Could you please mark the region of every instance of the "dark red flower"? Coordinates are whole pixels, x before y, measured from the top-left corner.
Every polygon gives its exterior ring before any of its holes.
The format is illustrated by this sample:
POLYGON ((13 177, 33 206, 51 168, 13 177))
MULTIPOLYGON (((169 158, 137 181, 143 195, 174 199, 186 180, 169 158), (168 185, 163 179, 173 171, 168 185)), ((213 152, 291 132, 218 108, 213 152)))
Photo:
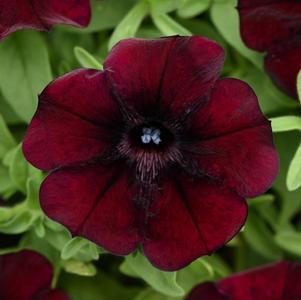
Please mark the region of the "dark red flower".
POLYGON ((247 208, 244 198, 258 195, 270 187, 278 171, 278 159, 273 145, 270 124, 260 111, 256 96, 247 84, 235 79, 217 80, 224 60, 224 53, 221 47, 214 42, 201 37, 170 37, 154 40, 130 39, 121 41, 111 52, 105 62, 105 72, 88 69, 76 70, 52 82, 41 94, 37 111, 29 127, 23 146, 24 155, 35 166, 43 170, 53 170, 42 185, 40 195, 42 207, 48 216, 68 227, 73 235, 84 236, 111 252, 120 255, 128 255, 141 244, 145 254, 154 265, 162 269, 173 270, 183 267, 198 257, 212 252, 232 238, 245 222, 247 208))
POLYGON ((61 291, 56 289, 51 289, 51 283, 53 275, 52 266, 46 258, 36 252, 28 250, 24 250, 18 253, 17 253, 0 256, 0 299, 3 300, 70 300, 70 298, 61 291))
POLYGON ((238 274, 222 280, 216 283, 207 282, 200 285, 193 289, 186 299, 187 300, 301 300, 301 263, 290 263, 285 261, 251 270, 238 274))
POLYGON ((0 40, 11 33, 24 28, 43 30, 49 30, 54 24, 66 24, 83 27, 87 26, 89 24, 91 16, 90 0, 11 0, 0 0, 0 40))
POLYGON ((296 78, 301 66, 301 0, 239 0, 238 5, 239 15, 240 13, 241 33, 242 37, 247 46, 261 52, 267 52, 265 59, 265 68, 267 72, 278 86, 284 91, 293 97, 297 97, 296 82, 296 78))

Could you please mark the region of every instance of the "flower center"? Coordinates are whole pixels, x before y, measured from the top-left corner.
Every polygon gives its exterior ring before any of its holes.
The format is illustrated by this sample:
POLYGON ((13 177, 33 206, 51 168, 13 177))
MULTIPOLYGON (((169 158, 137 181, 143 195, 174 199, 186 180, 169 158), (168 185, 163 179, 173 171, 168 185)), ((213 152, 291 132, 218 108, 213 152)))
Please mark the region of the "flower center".
POLYGON ((156 144, 157 145, 159 145, 161 141, 162 141, 160 136, 161 134, 161 133, 160 129, 153 127, 144 127, 142 130, 143 135, 142 133, 141 139, 142 143, 147 144, 152 143, 152 142, 156 144))
POLYGON ((167 148, 174 140, 174 136, 166 127, 159 123, 155 122, 149 122, 151 123, 146 123, 136 127, 130 130, 129 135, 130 140, 132 145, 140 148, 158 151, 164 150, 166 146, 167 148))

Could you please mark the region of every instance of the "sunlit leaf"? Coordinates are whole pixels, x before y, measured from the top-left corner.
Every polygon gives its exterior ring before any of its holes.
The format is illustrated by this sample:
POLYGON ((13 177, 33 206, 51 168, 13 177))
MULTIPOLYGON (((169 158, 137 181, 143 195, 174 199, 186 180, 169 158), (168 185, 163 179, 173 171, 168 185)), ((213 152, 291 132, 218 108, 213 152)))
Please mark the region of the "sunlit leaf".
POLYGON ((301 142, 296 152, 290 163, 288 171, 286 183, 288 188, 288 190, 292 191, 298 189, 301 185, 301 142))
POLYGON ((208 9, 210 5, 211 1, 212 0, 186 0, 184 3, 177 11, 178 16, 182 18, 192 18, 202 13, 208 9))
POLYGON ((103 68, 102 64, 95 59, 94 56, 84 49, 80 47, 75 47, 74 49, 74 53, 78 61, 81 65, 82 67, 86 68, 90 68, 100 70, 104 69, 103 68))
POLYGON ((24 122, 29 122, 33 115, 36 109, 38 100, 38 95, 43 89, 52 79, 48 52, 46 44, 41 34, 34 31, 21 31, 12 35, 4 41, 0 42, 0 87, 2 94, 7 102, 9 103, 16 113, 24 122))
POLYGON ((187 36, 191 35, 191 32, 178 23, 168 15, 166 14, 162 14, 152 13, 152 18, 154 23, 157 27, 163 34, 168 36, 177 35, 187 36))
POLYGON ((142 0, 137 3, 127 14, 121 21, 115 29, 110 39, 109 44, 109 49, 111 49, 116 43, 122 39, 128 38, 130 37, 134 37, 141 23, 149 11, 149 4, 146 0, 142 0))

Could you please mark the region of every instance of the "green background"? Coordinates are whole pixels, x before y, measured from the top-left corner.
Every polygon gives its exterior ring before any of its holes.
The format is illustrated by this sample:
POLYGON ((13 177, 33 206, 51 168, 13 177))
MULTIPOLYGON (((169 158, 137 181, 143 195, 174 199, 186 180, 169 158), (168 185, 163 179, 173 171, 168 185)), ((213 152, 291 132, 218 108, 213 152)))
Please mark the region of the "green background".
MULTIPOLYGON (((76 300, 107 300, 124 299, 163 300, 182 299, 191 288, 199 282, 219 279, 235 272, 281 259, 299 260, 301 256, 301 135, 300 102, 290 98, 277 89, 263 70, 263 54, 252 51, 243 44, 239 32, 239 21, 235 0, 93 0, 93 16, 90 26, 84 29, 58 25, 49 33, 25 30, 15 33, 0 43, 0 195, 2 199, 0 203, 0 254, 14 252, 24 248, 35 249, 48 257, 53 264, 55 272, 53 286, 62 287, 76 300), (236 237, 214 255, 200 258, 182 270, 175 272, 163 272, 155 268, 138 252, 124 258, 111 255, 83 238, 73 238, 64 227, 48 219, 40 209, 38 198, 39 185, 45 175, 25 162, 20 145, 28 124, 37 107, 37 96, 51 80, 67 72, 80 67, 102 69, 102 63, 113 45, 121 39, 131 37, 155 38, 169 35, 202 35, 217 41, 225 48, 227 56, 222 76, 242 79, 251 85, 258 96, 262 111, 272 122, 275 143, 281 159, 280 175, 271 189, 265 194, 249 201, 249 215, 246 225, 236 237)), ((301 89, 301 76, 299 76, 299 92, 301 89)))

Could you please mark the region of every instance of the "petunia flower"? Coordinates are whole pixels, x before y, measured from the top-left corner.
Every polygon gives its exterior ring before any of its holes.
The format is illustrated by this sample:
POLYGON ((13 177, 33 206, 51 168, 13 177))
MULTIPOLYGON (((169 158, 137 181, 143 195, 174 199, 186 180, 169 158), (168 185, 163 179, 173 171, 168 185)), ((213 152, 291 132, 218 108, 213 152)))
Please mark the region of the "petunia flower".
POLYGON ((265 57, 265 67, 266 71, 271 77, 275 84, 291 96, 297 98, 296 81, 297 75, 301 68, 301 0, 239 0, 238 4, 238 8, 240 16, 241 36, 247 46, 258 51, 267 53, 265 57))
POLYGON ((44 257, 36 252, 29 250, 20 251, 22 252, 0 256, 0 299, 3 300, 70 300, 70 298, 61 291, 57 289, 51 289, 51 283, 53 275, 53 270, 49 261, 44 257))
POLYGON ((11 0, 0 0, 0 40, 3 38, 16 31, 24 28, 42 30, 49 30, 54 24, 67 24, 82 27, 86 26, 90 23, 91 13, 90 0, 11 0))
POLYGON ((201 37, 171 37, 151 40, 139 39, 125 39, 114 47, 104 63, 105 70, 78 69, 52 82, 40 95, 38 109, 32 120, 23 144, 23 150, 27 160, 40 169, 52 172, 42 184, 40 195, 41 206, 49 217, 67 226, 72 234, 86 237, 112 253, 119 255, 126 255, 134 251, 140 245, 151 263, 164 270, 177 270, 200 256, 211 253, 231 239, 240 229, 247 217, 247 206, 244 198, 259 195, 270 187, 278 171, 278 158, 273 144, 270 124, 260 111, 256 96, 249 86, 241 81, 233 79, 218 79, 224 60, 224 51, 217 43, 201 37))
POLYGON ((206 282, 196 287, 191 291, 186 300, 301 300, 301 264, 283 261, 254 269, 241 273, 233 275, 216 283, 206 282))

